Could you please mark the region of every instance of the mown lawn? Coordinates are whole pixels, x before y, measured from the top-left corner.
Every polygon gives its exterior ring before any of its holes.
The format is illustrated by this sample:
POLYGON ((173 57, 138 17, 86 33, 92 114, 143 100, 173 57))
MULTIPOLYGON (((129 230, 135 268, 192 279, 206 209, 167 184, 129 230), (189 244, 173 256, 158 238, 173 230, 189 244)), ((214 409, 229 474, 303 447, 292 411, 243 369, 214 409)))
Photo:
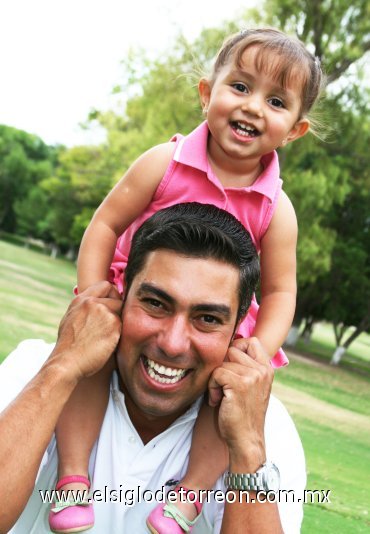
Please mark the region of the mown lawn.
POLYGON ((285 404, 293 417, 299 431, 305 450, 308 475, 307 488, 311 490, 330 490, 330 504, 313 504, 305 506, 305 517, 302 530, 303 534, 320 533, 364 533, 370 531, 370 377, 364 376, 345 370, 299 357, 291 352, 289 366, 276 373, 274 392, 285 404))
MULTIPOLYGON (((320 325, 315 329, 313 339, 309 345, 301 344, 303 352, 314 351, 316 360, 299 357, 295 353, 290 353, 290 365, 276 373, 274 392, 287 406, 296 423, 303 442, 306 455, 308 479, 307 489, 330 490, 330 504, 313 504, 305 506, 305 517, 302 530, 302 534, 331 534, 364 533, 370 531, 370 375, 354 373, 346 368, 334 368, 326 364, 333 348, 330 328, 326 325, 320 325)), ((52 342, 55 338, 58 324, 72 296, 72 288, 75 282, 75 265, 63 260, 54 260, 44 255, 0 241, 0 296, 2 304, 0 310, 0 361, 22 340, 28 338, 42 338, 52 342)), ((344 362, 366 362, 369 358, 370 336, 362 335, 353 345, 344 362)))
POLYGON ((11 244, 0 241, 0 296, 1 300, 0 325, 0 362, 22 340, 28 338, 42 338, 48 341, 55 340, 59 322, 71 299, 76 277, 74 264, 64 260, 52 258, 31 250, 11 244))

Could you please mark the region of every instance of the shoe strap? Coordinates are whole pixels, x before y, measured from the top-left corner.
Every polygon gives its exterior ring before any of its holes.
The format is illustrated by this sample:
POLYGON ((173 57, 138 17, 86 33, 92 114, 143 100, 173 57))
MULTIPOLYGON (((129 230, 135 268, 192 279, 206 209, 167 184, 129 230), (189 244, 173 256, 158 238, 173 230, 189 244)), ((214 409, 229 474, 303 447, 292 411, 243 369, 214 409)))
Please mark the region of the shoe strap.
MULTIPOLYGON (((196 500, 191 502, 192 505, 193 503, 195 507, 198 515, 201 513, 203 505, 204 504, 199 501, 198 496, 196 500)), ((182 485, 179 485, 175 487, 173 491, 176 491, 178 494, 181 487, 185 492, 186 494, 191 491, 193 493, 196 495, 197 495, 197 491, 193 490, 190 489, 182 485)))
POLYGON ((69 475, 71 476, 66 476, 59 479, 55 487, 56 490, 58 490, 67 484, 74 483, 81 483, 86 485, 88 489, 89 489, 91 485, 90 481, 87 477, 80 475, 69 475))
POLYGON ((174 504, 166 503, 163 508, 163 515, 176 521, 176 522, 181 528, 185 532, 190 532, 193 525, 195 524, 199 517, 199 515, 195 517, 195 519, 191 521, 180 512, 174 504))

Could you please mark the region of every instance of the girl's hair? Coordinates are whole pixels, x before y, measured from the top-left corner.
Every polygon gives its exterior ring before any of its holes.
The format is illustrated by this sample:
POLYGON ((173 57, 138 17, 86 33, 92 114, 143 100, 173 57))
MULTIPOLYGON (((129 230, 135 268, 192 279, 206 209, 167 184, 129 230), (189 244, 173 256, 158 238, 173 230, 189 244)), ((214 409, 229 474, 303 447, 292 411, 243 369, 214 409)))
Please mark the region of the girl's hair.
POLYGON ((245 50, 252 46, 257 46, 258 50, 255 58, 257 70, 271 73, 274 78, 285 88, 294 78, 299 78, 302 88, 300 116, 304 116, 308 113, 319 96, 324 86, 323 74, 321 69, 320 60, 309 52, 301 41, 273 28, 244 30, 227 38, 217 55, 211 77, 215 79, 220 69, 231 61, 240 68, 242 67, 242 57, 245 50))

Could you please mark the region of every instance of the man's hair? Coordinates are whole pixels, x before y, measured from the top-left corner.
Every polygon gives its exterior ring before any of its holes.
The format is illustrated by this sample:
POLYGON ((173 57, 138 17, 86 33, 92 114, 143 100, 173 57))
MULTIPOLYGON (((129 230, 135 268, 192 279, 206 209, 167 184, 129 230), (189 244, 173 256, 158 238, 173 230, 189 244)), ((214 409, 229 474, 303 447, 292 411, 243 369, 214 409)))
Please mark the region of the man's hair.
POLYGON ((150 252, 161 249, 173 251, 187 257, 214 259, 234 266, 240 272, 239 297, 239 306, 237 320, 241 319, 247 312, 259 278, 259 262, 257 253, 249 233, 235 217, 227 212, 212 205, 190 202, 172 206, 161 210, 145 221, 135 234, 133 238, 125 274, 126 295, 134 278, 143 268, 150 252))

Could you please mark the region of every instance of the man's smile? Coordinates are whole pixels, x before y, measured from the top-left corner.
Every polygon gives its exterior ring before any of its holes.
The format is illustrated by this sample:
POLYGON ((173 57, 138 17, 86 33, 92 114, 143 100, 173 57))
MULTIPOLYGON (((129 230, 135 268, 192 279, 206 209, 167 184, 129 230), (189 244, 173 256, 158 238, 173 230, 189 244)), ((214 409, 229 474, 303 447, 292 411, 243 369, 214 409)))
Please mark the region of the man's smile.
POLYGON ((152 379, 161 384, 175 384, 182 380, 185 376, 190 370, 188 369, 176 368, 165 366, 154 361, 150 359, 143 355, 142 360, 147 373, 152 379))
POLYGON ((189 257, 165 250, 155 250, 149 254, 144 267, 136 276, 127 294, 122 316, 123 330, 117 356, 118 365, 126 401, 131 419, 139 425, 145 420, 156 418, 163 424, 169 425, 206 391, 210 376, 215 368, 221 366, 228 348, 235 326, 238 307, 239 272, 234 266, 224 262, 208 258, 189 257))

